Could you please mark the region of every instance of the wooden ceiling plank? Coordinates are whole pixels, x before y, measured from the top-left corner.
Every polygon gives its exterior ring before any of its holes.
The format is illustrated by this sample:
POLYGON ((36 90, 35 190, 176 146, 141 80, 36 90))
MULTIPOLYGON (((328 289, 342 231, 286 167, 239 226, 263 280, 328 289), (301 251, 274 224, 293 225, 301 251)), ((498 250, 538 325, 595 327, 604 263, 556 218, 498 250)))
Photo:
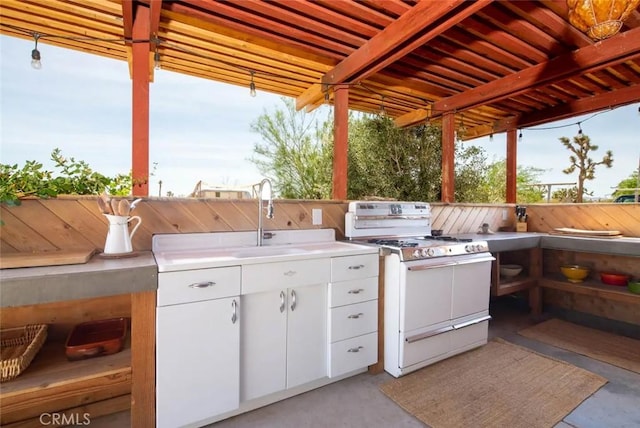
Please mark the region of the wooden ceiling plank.
POLYGON ((368 38, 373 36, 380 31, 373 26, 347 16, 343 14, 332 11, 324 7, 318 2, 302 2, 298 0, 272 0, 272 3, 279 4, 299 11, 311 17, 315 17, 326 22, 330 22, 346 31, 368 38))
MULTIPOLYGON (((16 0, 3 0, 3 8, 12 9, 11 17, 24 20, 27 23, 39 23, 54 22, 64 26, 68 30, 71 28, 76 27, 75 33, 80 37, 84 35, 83 28, 91 29, 94 34, 101 34, 105 37, 110 37, 114 38, 118 36, 119 25, 114 21, 109 24, 101 20, 93 19, 90 17, 81 17, 65 12, 52 10, 44 6, 38 5, 24 4, 20 1, 16 0)), ((2 15, 8 15, 5 10, 2 15)), ((49 24, 50 28, 56 25, 49 24)))
POLYGON ((580 72, 584 73, 608 66, 635 56, 640 55, 640 27, 619 35, 615 38, 611 38, 537 65, 473 89, 464 94, 459 94, 443 100, 436 102, 435 110, 442 111, 460 110, 473 107, 496 99, 507 98, 523 91, 549 83, 580 72))
MULTIPOLYGON (((316 46, 305 45, 304 43, 293 41, 289 38, 282 36, 272 34, 266 31, 253 28, 243 23, 237 23, 218 18, 211 14, 191 8, 179 3, 167 3, 164 9, 173 12, 173 17, 183 22, 189 22, 193 25, 197 25, 191 18, 216 26, 219 32, 226 34, 235 34, 243 40, 250 40, 257 44, 261 42, 269 46, 303 57, 308 57, 312 55, 317 58, 322 58, 326 61, 339 60, 344 56, 333 52, 329 52, 325 49, 320 48, 316 46)), ((165 11, 162 15, 166 15, 165 11)))
POLYGON ((631 104, 637 102, 640 95, 640 85, 636 84, 627 88, 587 98, 580 99, 541 111, 530 114, 523 117, 516 117, 506 118, 496 122, 495 126, 496 132, 504 132, 512 127, 530 127, 539 125, 554 121, 566 119, 580 115, 592 113, 610 108, 613 106, 621 106, 631 104))
MULTIPOLYGON (((302 42, 308 46, 314 46, 343 55, 348 55, 353 49, 339 42, 322 37, 291 26, 286 23, 280 23, 269 18, 254 14, 234 6, 229 2, 217 2, 213 3, 208 0, 190 0, 189 4, 214 13, 218 16, 214 19, 220 20, 230 26, 241 22, 244 26, 244 31, 250 34, 258 34, 264 32, 270 34, 280 36, 285 44, 299 44, 302 42)), ((248 8, 260 5, 255 0, 247 1, 238 4, 248 8)))
POLYGON ((172 17, 165 22, 162 22, 159 35, 171 38, 173 33, 178 33, 188 38, 191 37, 209 40, 213 43, 241 51, 271 58, 278 58, 282 61, 291 64, 296 64, 304 68, 321 71, 323 73, 330 69, 336 63, 327 64, 327 61, 316 56, 309 56, 305 57, 296 55, 286 51, 278 50, 276 45, 272 44, 266 44, 254 43, 251 38, 241 38, 236 34, 229 35, 224 33, 218 32, 216 27, 208 28, 204 28, 187 23, 178 21, 172 17))
MULTIPOLYGON (((365 43, 367 39, 361 36, 354 35, 319 20, 318 17, 307 17, 290 11, 272 2, 266 2, 259 1, 250 3, 252 11, 260 13, 269 17, 269 19, 275 19, 282 22, 290 32, 292 28, 297 28, 305 31, 310 31, 319 35, 325 40, 328 38, 339 42, 352 48, 358 47, 365 43)), ((227 0, 226 4, 232 4, 239 6, 247 5, 247 0, 227 0)))
POLYGON ((399 16, 406 12, 406 11, 412 7, 399 0, 363 0, 364 3, 372 6, 379 10, 387 11, 399 16))
POLYGON ((323 77, 323 83, 336 84, 351 81, 356 75, 361 79, 366 78, 406 55, 427 42, 448 28, 456 24, 466 17, 489 4, 492 0, 480 0, 467 7, 453 18, 448 19, 442 24, 438 25, 416 39, 407 44, 407 42, 431 23, 442 18, 454 9, 464 3, 464 0, 444 0, 437 2, 420 2, 350 55, 338 64, 323 77), (399 49, 394 47, 405 45, 399 49))
POLYGON ((355 2, 351 0, 318 0, 315 2, 322 5, 326 8, 337 11, 346 16, 354 18, 363 22, 377 26, 381 31, 395 20, 398 16, 390 16, 377 10, 371 8, 363 2, 355 2))
POLYGON ((584 33, 571 26, 567 26, 567 21, 547 7, 541 7, 535 2, 527 1, 515 2, 511 1, 509 2, 501 2, 501 6, 508 9, 522 18, 528 21, 545 33, 551 35, 554 39, 571 48, 577 48, 584 47, 593 43, 584 33))
POLYGON ((614 66, 615 67, 611 67, 610 72, 617 75, 621 80, 624 80, 627 85, 631 84, 632 82, 636 81, 640 78, 640 74, 634 72, 632 68, 625 63, 614 66))

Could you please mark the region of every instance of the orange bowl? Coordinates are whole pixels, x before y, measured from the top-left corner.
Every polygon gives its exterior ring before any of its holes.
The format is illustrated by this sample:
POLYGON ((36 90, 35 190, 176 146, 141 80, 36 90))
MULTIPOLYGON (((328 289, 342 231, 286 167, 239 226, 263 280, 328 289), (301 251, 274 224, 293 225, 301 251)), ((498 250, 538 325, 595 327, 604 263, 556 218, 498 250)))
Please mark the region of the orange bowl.
POLYGON ((570 282, 574 283, 578 283, 582 282, 590 273, 590 268, 578 265, 564 265, 560 267, 562 273, 567 279, 570 282))

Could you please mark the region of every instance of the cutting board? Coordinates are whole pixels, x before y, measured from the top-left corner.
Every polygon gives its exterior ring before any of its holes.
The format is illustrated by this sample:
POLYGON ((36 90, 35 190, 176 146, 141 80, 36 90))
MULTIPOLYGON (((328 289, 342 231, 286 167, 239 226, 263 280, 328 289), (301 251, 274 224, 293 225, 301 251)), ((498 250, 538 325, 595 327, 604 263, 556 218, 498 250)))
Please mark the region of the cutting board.
POLYGON ((83 249, 79 250, 65 250, 29 253, 3 253, 0 257, 0 269, 29 267, 61 265, 78 264, 87 263, 95 251, 94 249, 83 249))
POLYGON ((555 228, 552 234, 560 235, 577 236, 587 237, 610 238, 621 237, 622 235, 620 231, 614 230, 591 230, 568 228, 555 228))

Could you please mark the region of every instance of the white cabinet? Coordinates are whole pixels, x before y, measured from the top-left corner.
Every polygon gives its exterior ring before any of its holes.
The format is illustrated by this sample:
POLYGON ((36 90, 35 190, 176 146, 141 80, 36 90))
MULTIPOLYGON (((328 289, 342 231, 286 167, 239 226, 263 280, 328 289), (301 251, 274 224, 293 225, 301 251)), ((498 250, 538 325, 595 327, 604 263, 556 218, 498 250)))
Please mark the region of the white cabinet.
POLYGON ((326 376, 326 332, 327 286, 330 276, 330 259, 309 260, 250 265, 243 266, 242 278, 241 374, 241 398, 242 402, 307 383, 326 376))
POLYGON ((375 363, 377 359, 378 291, 378 278, 379 258, 377 254, 367 254, 355 256, 335 257, 331 259, 331 282, 329 286, 329 296, 327 352, 327 373, 329 377, 336 377, 375 363))
POLYGON ((158 427, 175 427, 197 422, 237 408, 239 404, 240 319, 240 267, 206 269, 180 272, 175 275, 159 274, 158 303, 156 318, 156 409, 158 427))

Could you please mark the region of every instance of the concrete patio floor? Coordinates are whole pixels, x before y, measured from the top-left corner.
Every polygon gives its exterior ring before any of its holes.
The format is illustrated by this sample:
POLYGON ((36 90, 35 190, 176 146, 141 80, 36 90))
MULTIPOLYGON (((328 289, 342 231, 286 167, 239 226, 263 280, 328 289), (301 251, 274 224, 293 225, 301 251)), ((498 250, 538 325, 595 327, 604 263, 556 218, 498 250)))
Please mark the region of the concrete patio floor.
MULTIPOLYGON (((318 427, 381 428, 426 427, 423 423, 407 413, 379 390, 379 385, 394 378, 385 373, 374 375, 364 373, 347 379, 208 426, 212 428, 314 428, 318 427)), ((640 375, 587 357, 526 338, 517 334, 518 331, 552 316, 547 313, 535 320, 529 313, 524 301, 508 296, 491 302, 490 312, 493 318, 489 330, 490 338, 498 337, 583 368, 606 378, 609 382, 583 402, 553 428, 640 428, 640 375)), ((128 425, 129 411, 92 421, 91 426, 105 428, 116 427, 120 428, 128 425)), ((634 329, 634 336, 640 335, 640 329, 634 329)))
MULTIPOLYGON (((334 427, 426 427, 423 423, 410 415, 379 391, 378 386, 393 378, 385 373, 374 375, 365 373, 211 425, 210 428, 232 428, 249 427, 272 428, 334 427)), ((583 368, 606 378, 608 382, 561 421, 555 428, 635 428, 640 427, 640 375, 587 357, 526 338, 516 332, 539 321, 532 318, 522 301, 508 297, 492 301, 490 312, 494 319, 490 323, 490 338, 498 337, 583 368)))

